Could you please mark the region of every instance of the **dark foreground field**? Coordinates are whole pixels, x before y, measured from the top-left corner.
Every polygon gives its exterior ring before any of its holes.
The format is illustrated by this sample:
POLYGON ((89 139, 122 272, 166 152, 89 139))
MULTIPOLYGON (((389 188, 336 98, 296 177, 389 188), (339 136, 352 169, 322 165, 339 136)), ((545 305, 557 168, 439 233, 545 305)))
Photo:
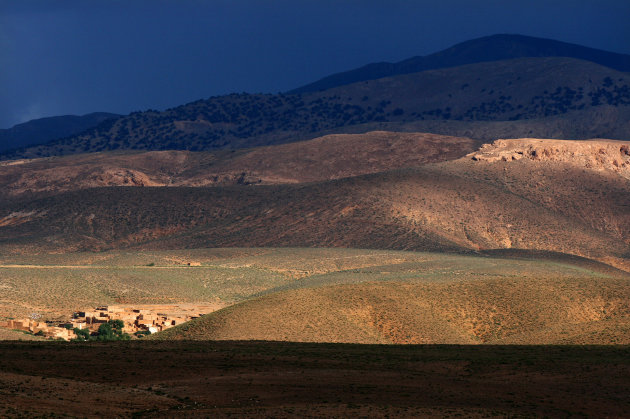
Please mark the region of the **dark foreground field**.
POLYGON ((240 416, 263 417, 318 417, 323 416, 388 417, 495 417, 566 416, 625 417, 630 410, 630 346, 398 346, 253 342, 134 342, 102 344, 39 342, 0 342, 0 416, 17 417, 55 416, 86 417, 219 417, 240 416))

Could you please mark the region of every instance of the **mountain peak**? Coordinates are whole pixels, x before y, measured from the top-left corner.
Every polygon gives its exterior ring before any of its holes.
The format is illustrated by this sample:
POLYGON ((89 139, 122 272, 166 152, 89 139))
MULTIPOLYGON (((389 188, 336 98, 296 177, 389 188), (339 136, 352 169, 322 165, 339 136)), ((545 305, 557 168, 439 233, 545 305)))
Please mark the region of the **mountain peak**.
POLYGON ((369 64, 353 70, 334 74, 294 90, 289 93, 302 93, 322 90, 363 81, 404 74, 476 63, 528 57, 569 57, 593 62, 620 71, 630 72, 630 55, 615 53, 559 41, 516 34, 496 34, 463 42, 441 51, 425 56, 417 56, 395 63, 382 62, 369 64))

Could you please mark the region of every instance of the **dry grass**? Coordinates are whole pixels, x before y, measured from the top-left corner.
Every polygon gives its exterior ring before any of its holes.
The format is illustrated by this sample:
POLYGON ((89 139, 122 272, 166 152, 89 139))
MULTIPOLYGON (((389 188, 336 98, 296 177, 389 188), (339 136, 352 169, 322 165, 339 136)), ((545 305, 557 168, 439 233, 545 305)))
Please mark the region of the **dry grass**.
POLYGON ((517 276, 533 279, 542 276, 566 279, 617 276, 610 267, 587 261, 556 260, 542 261, 411 252, 349 249, 259 248, 231 248, 227 249, 201 249, 158 251, 115 251, 94 253, 11 255, 0 256, 0 315, 4 317, 21 317, 37 311, 49 318, 65 317, 73 311, 103 304, 141 304, 160 303, 219 302, 227 305, 246 300, 256 295, 307 286, 335 285, 377 281, 446 282, 459 281, 465 278, 513 278, 517 276))
POLYGON ((630 286, 627 279, 563 279, 462 279, 456 282, 408 283, 393 282, 319 287, 276 293, 235 305, 155 336, 159 339, 201 339, 307 341, 313 342, 470 344, 499 342, 525 344, 579 343, 596 344, 630 344, 630 286))
POLYGON ((129 252, 117 251, 92 253, 11 255, 0 256, 0 317, 20 317, 36 312, 52 318, 68 315, 76 310, 103 304, 124 303, 131 304, 185 302, 219 302, 230 304, 246 299, 257 293, 289 284, 309 276, 366 267, 424 260, 430 256, 406 252, 379 251, 348 249, 311 249, 234 248, 230 249, 203 249, 129 252))
POLYGON ((223 262, 227 262, 249 252, 240 250, 211 251, 126 253, 114 252, 93 254, 51 255, 27 256, 20 260, 10 259, 10 263, 0 267, 0 285, 4 291, 0 299, 0 314, 5 317, 20 317, 36 311, 48 318, 66 317, 74 311, 104 304, 122 303, 127 304, 200 302, 216 302, 227 304, 242 300, 254 293, 285 284, 288 279, 287 275, 261 267, 252 267, 245 263, 223 266, 223 262), (188 262, 204 263, 200 266, 187 266, 188 262), (222 258, 222 253, 230 255, 222 258))
MULTIPOLYGON (((573 343, 608 344, 630 344, 630 285, 627 274, 602 265, 565 259, 531 260, 405 252, 376 252, 294 249, 287 251, 294 261, 302 256, 330 271, 323 273, 314 272, 264 291, 257 297, 229 307, 197 320, 156 335, 156 339, 284 340, 289 341, 380 343, 490 343, 497 342, 527 344, 573 343)), ((283 250, 276 250, 268 254, 229 262, 270 268, 275 258, 282 258, 283 250)), ((290 273, 299 265, 292 262, 290 273)))

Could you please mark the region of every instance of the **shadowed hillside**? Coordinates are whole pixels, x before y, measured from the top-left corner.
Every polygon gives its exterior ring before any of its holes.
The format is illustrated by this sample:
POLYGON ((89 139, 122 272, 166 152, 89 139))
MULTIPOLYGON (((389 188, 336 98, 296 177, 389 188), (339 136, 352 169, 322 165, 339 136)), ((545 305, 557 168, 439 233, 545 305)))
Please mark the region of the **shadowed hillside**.
POLYGON ((120 115, 102 112, 97 112, 79 116, 73 115, 50 117, 33 120, 13 126, 12 128, 0 130, 0 152, 7 150, 40 144, 64 137, 75 135, 98 125, 105 120, 118 118, 120 115))
POLYGON ((239 94, 209 98, 160 112, 155 111, 137 112, 116 120, 110 120, 83 134, 42 145, 4 154, 5 159, 38 157, 113 150, 188 150, 195 151, 228 148, 234 149, 284 143, 313 138, 327 134, 350 132, 358 133, 377 130, 406 131, 424 131, 487 140, 506 135, 539 136, 545 138, 583 139, 596 137, 625 139, 630 125, 630 78, 627 74, 590 62, 567 58, 522 58, 488 63, 480 63, 371 80, 312 93, 271 95, 239 94))
POLYGON ((552 40, 512 34, 501 34, 479 38, 461 43, 442 51, 430 55, 414 57, 397 63, 389 63, 385 62, 369 64, 360 68, 328 76, 320 80, 294 90, 290 93, 301 93, 322 90, 363 81, 435 69, 451 67, 475 63, 527 57, 569 57, 589 61, 621 71, 630 72, 630 56, 625 54, 619 54, 552 40))

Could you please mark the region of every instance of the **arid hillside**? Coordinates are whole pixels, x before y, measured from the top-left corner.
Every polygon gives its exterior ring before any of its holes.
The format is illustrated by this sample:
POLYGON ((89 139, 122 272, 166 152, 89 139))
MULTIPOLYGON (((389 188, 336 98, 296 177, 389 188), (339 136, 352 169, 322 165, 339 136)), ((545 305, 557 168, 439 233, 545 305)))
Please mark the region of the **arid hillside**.
POLYGON ((20 331, 13 330, 9 330, 4 328, 0 328, 0 341, 4 341, 8 340, 13 341, 17 341, 21 340, 26 341, 42 341, 47 340, 43 337, 42 337, 20 331))
POLYGON ((330 135, 311 140, 245 150, 208 152, 172 151, 137 152, 124 154, 117 152, 84 154, 62 157, 0 162, 0 194, 9 197, 25 194, 54 193, 97 187, 118 186, 203 186, 293 183, 323 181, 414 166, 459 158, 475 150, 481 143, 470 139, 421 133, 406 133, 377 131, 363 134, 347 135, 330 135))
MULTIPOLYGON (((99 250, 115 248, 182 248, 248 246, 347 247, 394 249, 464 251, 504 248, 538 249, 580 255, 628 269, 630 237, 630 182, 618 172, 627 161, 625 143, 619 142, 617 156, 599 153, 598 142, 576 143, 605 161, 596 167, 579 160, 568 162, 545 159, 472 159, 473 155, 456 160, 410 168, 315 183, 260 186, 198 187, 107 187, 66 192, 51 196, 9 199, 0 203, 0 245, 5 252, 99 250)), ((530 140, 523 140, 523 154, 528 150, 530 140)), ((600 148, 615 147, 603 140, 600 148)))
MULTIPOLYGON (((428 274, 437 270, 435 260, 441 260, 444 266, 464 267, 469 259, 456 256, 445 256, 407 252, 348 249, 242 248, 203 248, 199 249, 155 251, 116 251, 91 253, 0 255, 0 319, 28 317, 33 312, 43 316, 45 320, 66 320, 74 311, 114 304, 127 304, 210 303, 214 306, 225 306, 240 302, 257 294, 293 284, 312 276, 325 276, 342 271, 408 263, 428 274)), ((482 272, 493 271, 493 266, 484 260, 477 264, 482 272)), ((523 263, 508 261, 505 269, 516 269, 523 263)), ((574 269, 559 269, 565 275, 574 273, 574 269)), ((602 267, 589 265, 585 269, 599 271, 602 267)), ((473 272, 477 272, 474 267, 468 267, 473 272)))
POLYGON ((541 139, 513 139, 511 140, 498 140, 490 144, 484 144, 478 152, 472 153, 471 158, 476 161, 485 161, 490 162, 519 160, 523 158, 543 163, 551 164, 558 163, 598 171, 603 173, 612 171, 630 180, 630 143, 626 141, 596 140, 587 142, 541 139))
POLYGON ((537 344, 630 344, 630 287, 628 278, 559 279, 546 277, 544 272, 538 272, 538 277, 514 276, 480 277, 463 273, 451 281, 418 281, 408 278, 403 282, 386 282, 386 275, 376 283, 363 283, 355 285, 330 285, 275 293, 226 308, 155 335, 155 339, 244 340, 260 340, 397 344, 465 344, 488 343, 537 344))

